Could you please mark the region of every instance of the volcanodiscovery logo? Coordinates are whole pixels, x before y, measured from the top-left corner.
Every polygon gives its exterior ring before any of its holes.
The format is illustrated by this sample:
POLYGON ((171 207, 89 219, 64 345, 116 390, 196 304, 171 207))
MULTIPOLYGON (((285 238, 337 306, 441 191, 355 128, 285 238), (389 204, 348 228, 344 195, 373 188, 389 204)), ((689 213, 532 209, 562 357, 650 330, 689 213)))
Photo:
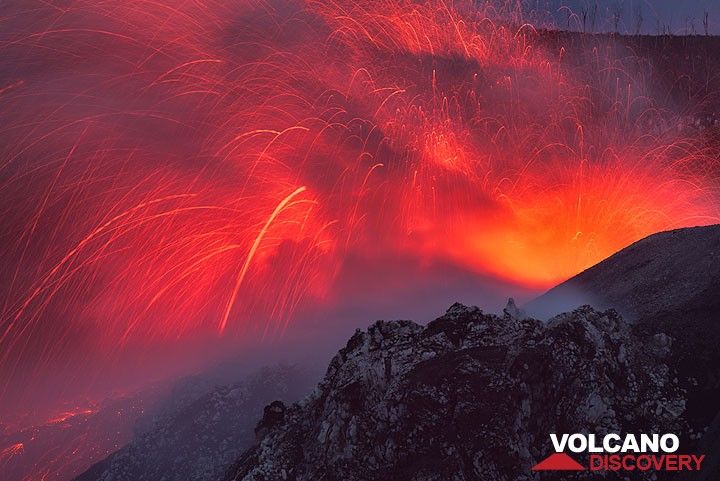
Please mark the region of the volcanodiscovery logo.
POLYGON ((591 434, 549 434, 555 453, 541 461, 532 468, 533 471, 645 471, 653 470, 660 471, 700 471, 706 455, 678 454, 680 442, 676 434, 627 434, 623 436, 612 433, 601 437, 591 434), (586 465, 578 462, 575 458, 588 461, 586 465), (574 455, 569 455, 567 451, 574 455))

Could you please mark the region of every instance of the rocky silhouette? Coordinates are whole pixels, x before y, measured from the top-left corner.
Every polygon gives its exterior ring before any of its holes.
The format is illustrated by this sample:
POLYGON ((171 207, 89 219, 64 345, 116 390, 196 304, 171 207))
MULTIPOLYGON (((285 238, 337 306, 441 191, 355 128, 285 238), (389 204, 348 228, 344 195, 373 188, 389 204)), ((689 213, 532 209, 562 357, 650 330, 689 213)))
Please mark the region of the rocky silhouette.
MULTIPOLYGON (((702 432, 716 419, 715 424, 720 426, 720 318, 720 224, 662 232, 645 238, 547 292, 526 306, 529 313, 544 317, 559 309, 567 309, 579 304, 588 303, 601 308, 615 308, 636 325, 634 329, 644 332, 658 349, 667 349, 671 358, 669 362, 677 370, 681 385, 687 392, 688 403, 687 416, 696 432, 702 432)), ((714 443, 706 439, 705 444, 720 446, 720 437, 714 443)))
MULTIPOLYGON (((298 401, 287 388, 293 373, 279 371, 236 386, 218 388, 168 417, 127 446, 80 477, 79 481, 165 480, 286 481, 431 481, 589 479, 600 475, 585 471, 545 475, 530 469, 553 452, 548 433, 674 433, 680 436, 683 451, 707 454, 703 471, 681 479, 715 480, 720 472, 720 419, 718 399, 720 359, 715 347, 720 339, 720 226, 664 232, 644 239, 545 294, 521 309, 511 298, 501 316, 485 313, 478 308, 454 303, 444 315, 424 326, 408 320, 378 321, 364 331, 358 330, 330 362, 327 373, 311 394, 298 401)), ((664 472, 633 472, 630 479, 666 480, 664 472)), ((608 472, 603 479, 626 479, 627 473, 608 472)))
POLYGON ((544 322, 515 315, 520 312, 511 301, 503 317, 483 313, 479 308, 455 304, 441 317, 425 326, 409 321, 379 321, 363 332, 358 331, 331 361, 326 375, 312 395, 297 404, 272 403, 257 427, 258 444, 243 454, 229 470, 226 481, 409 480, 522 480, 539 479, 530 467, 553 452, 548 432, 685 432, 685 397, 672 368, 665 363, 669 352, 652 340, 637 334, 614 310, 597 311, 587 305, 544 322))

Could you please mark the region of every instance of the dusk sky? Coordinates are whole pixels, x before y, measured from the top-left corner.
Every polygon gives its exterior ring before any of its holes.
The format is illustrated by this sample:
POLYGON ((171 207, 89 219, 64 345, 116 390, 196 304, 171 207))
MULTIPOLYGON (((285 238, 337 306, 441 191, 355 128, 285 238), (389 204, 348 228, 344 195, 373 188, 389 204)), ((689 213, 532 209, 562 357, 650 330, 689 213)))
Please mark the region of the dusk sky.
MULTIPOLYGON (((672 33, 677 35, 697 33, 704 34, 703 18, 706 11, 708 15, 708 29, 710 34, 715 35, 720 34, 720 2, 709 0, 660 0, 656 1, 644 0, 572 0, 568 1, 546 0, 525 0, 524 4, 539 10, 555 11, 558 26, 567 25, 567 7, 579 16, 584 8, 589 12, 597 5, 597 31, 614 31, 613 17, 616 12, 620 12, 619 31, 623 33, 635 33, 637 28, 637 13, 642 12, 641 34, 656 34, 665 27, 669 28, 672 33)), ((581 24, 580 18, 573 18, 570 25, 577 29, 581 24)))

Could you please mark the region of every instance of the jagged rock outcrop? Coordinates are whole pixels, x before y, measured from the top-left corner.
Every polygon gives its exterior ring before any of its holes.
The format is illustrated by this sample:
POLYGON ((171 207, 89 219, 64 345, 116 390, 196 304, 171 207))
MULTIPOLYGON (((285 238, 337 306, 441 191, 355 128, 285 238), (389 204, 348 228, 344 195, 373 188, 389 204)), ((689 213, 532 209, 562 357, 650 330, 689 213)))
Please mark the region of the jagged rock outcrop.
POLYGON ((263 407, 272 400, 281 399, 288 401, 298 399, 311 384, 303 371, 291 366, 277 366, 262 369, 240 382, 213 388, 196 399, 191 395, 187 405, 175 405, 164 415, 154 421, 153 427, 139 433, 129 444, 77 477, 75 481, 214 481, 222 476, 228 464, 232 463, 243 451, 255 442, 254 428, 258 419, 263 415, 263 407))
MULTIPOLYGON (((681 386, 687 390, 687 416, 696 437, 701 434, 720 418, 720 290, 720 224, 661 232, 644 238, 585 271, 555 287, 526 305, 529 314, 545 315, 567 309, 580 303, 587 303, 600 308, 614 308, 635 325, 635 329, 651 339, 655 349, 666 352, 669 356, 666 362, 677 370, 681 386)), ((715 437, 702 441, 707 445, 720 446, 720 436, 711 428, 708 435, 715 437)), ((720 467, 720 453, 708 453, 708 459, 720 467)), ((713 476, 720 477, 719 467, 713 476)))
POLYGON ((614 310, 599 312, 587 306, 556 317, 547 324, 508 312, 502 317, 482 313, 478 308, 454 304, 443 316, 424 327, 410 321, 378 321, 364 332, 358 331, 331 361, 325 377, 311 395, 295 405, 269 405, 257 430, 259 444, 244 453, 228 471, 226 481, 355 481, 392 480, 397 481, 524 480, 537 479, 530 467, 553 451, 548 435, 553 432, 683 432, 685 401, 672 369, 664 363, 664 351, 636 335, 614 310))
POLYGON ((517 306, 513 298, 509 298, 505 308, 503 310, 504 315, 510 316, 516 319, 523 319, 527 317, 526 312, 522 309, 517 306))

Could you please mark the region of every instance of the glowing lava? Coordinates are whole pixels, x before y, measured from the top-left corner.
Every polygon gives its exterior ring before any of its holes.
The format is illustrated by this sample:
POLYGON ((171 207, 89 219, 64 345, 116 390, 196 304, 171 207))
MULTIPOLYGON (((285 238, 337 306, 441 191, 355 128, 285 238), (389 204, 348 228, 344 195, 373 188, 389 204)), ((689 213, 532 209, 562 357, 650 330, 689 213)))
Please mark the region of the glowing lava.
POLYGON ((580 271, 650 232, 718 221, 716 150, 699 134, 680 129, 681 116, 652 96, 638 64, 604 54, 600 45, 566 47, 587 50, 586 64, 566 63, 564 46, 552 46, 516 10, 461 2, 393 0, 231 1, 182 2, 73 0, 9 5, 0 20, 0 51, 6 67, 0 77, 0 183, 2 218, 0 352, 3 386, 20 385, 29 393, 40 384, 38 374, 58 367, 84 380, 84 369, 99 373, 129 348, 151 351, 153 346, 209 332, 231 333, 246 340, 282 334, 300 306, 331 296, 333 282, 349 252, 372 250, 450 261, 461 267, 535 286, 547 286, 580 271))

